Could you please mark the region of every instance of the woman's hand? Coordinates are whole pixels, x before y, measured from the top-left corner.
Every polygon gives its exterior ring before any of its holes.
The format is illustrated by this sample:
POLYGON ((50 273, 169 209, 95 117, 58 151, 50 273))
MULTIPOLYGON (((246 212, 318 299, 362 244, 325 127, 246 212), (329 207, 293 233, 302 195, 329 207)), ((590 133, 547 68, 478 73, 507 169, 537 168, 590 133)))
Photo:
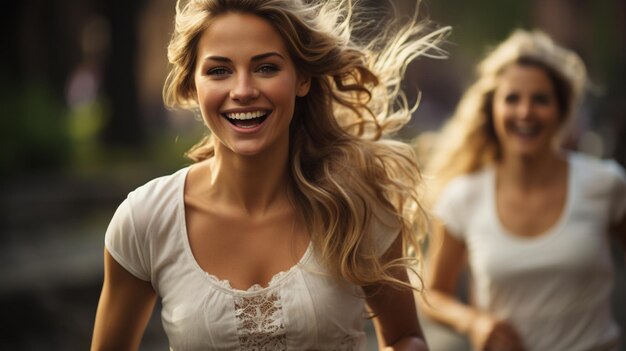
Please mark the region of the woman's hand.
POLYGON ((525 349, 520 336, 512 325, 505 321, 499 320, 494 317, 487 314, 478 314, 474 319, 468 331, 468 335, 473 346, 476 350, 487 351, 524 351, 525 349))

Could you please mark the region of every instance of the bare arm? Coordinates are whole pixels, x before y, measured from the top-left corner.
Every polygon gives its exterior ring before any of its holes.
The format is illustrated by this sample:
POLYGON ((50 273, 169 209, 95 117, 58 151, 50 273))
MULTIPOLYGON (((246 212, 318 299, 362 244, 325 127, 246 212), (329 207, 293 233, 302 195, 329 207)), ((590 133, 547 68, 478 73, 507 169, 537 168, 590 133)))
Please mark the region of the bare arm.
POLYGON ((104 282, 97 310, 91 348, 92 351, 114 350, 118 351, 137 350, 156 301, 156 294, 150 284, 137 278, 123 268, 105 249, 104 256, 104 282))
POLYGON ((428 281, 427 279, 428 301, 422 305, 427 316, 450 327, 460 333, 467 335, 475 348, 481 350, 507 349, 512 350, 523 350, 523 342, 513 327, 505 321, 501 321, 487 313, 478 310, 459 301, 455 293, 460 273, 466 261, 467 253, 464 243, 454 238, 441 223, 436 222, 433 226, 434 230, 434 240, 429 250, 428 281))
POLYGON ((460 273, 466 263, 466 248, 463 242, 456 239, 449 234, 444 226, 439 223, 433 223, 434 232, 429 251, 427 289, 427 301, 422 307, 426 315, 433 319, 450 327, 460 333, 467 334, 474 318, 477 313, 473 308, 462 303, 456 299, 455 293, 460 273))
MULTIPOLYGON (((408 289, 399 289, 384 285, 365 288, 368 295, 367 302, 369 308, 375 315, 373 320, 376 330, 380 350, 389 351, 396 350, 427 351, 428 349, 419 323, 413 291, 408 289)), ((385 258, 390 260, 401 257, 402 251, 402 243, 399 237, 386 254, 385 258)), ((405 282, 409 282, 407 271, 403 269, 399 269, 395 272, 394 277, 405 282)))

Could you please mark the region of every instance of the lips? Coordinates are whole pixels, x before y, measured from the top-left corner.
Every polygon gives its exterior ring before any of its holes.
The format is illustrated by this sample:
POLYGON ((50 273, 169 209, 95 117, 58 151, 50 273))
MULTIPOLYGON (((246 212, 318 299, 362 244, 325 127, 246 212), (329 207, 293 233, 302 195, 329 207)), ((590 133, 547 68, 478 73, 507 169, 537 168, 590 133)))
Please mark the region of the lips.
POLYGON ((271 112, 266 110, 256 110, 258 111, 237 112, 233 112, 223 113, 222 116, 227 119, 230 123, 239 128, 246 129, 250 129, 260 125, 264 122, 271 112))
POLYGON ((541 132, 542 128, 539 123, 510 123, 507 129, 512 133, 518 136, 525 138, 532 138, 538 136, 541 132))

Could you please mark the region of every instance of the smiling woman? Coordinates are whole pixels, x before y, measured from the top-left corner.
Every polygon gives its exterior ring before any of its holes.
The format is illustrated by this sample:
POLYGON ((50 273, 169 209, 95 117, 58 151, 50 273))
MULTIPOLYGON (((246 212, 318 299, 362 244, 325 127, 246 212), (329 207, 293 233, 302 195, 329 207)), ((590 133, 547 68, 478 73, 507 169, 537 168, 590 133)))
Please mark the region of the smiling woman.
POLYGON ((495 133, 500 145, 500 151, 501 157, 510 157, 514 155, 520 157, 536 157, 536 154, 548 152, 552 149, 553 140, 560 128, 564 118, 562 114, 563 106, 559 106, 556 96, 556 88, 549 76, 543 68, 528 63, 515 65, 505 68, 501 74, 499 83, 493 94, 493 124, 495 133))
POLYGON ((424 305, 427 315, 469 337, 475 349, 532 351, 555 350, 618 350, 620 329, 611 314, 610 301, 613 279, 609 232, 626 244, 626 173, 613 160, 599 160, 559 148, 560 138, 583 92, 586 77, 584 64, 575 53, 556 44, 543 33, 517 30, 480 63, 478 80, 466 91, 454 115, 443 129, 428 168, 434 180, 430 188, 435 199, 434 243, 430 247, 429 269, 430 305, 424 305), (472 304, 463 304, 455 298, 456 285, 466 257, 473 278, 472 304))
POLYGON ((279 164, 284 163, 289 147, 289 128, 294 111, 296 97, 303 97, 309 92, 310 78, 297 74, 294 64, 279 32, 267 21, 253 14, 239 13, 230 13, 214 19, 209 27, 199 39, 194 83, 202 116, 212 133, 220 142, 215 145, 217 153, 223 152, 217 149, 224 147, 235 154, 244 155, 257 155, 261 153, 282 150, 283 154, 273 154, 267 158, 275 161, 279 164))
POLYGON ((372 314, 381 348, 392 350, 427 350, 417 317, 413 293, 422 287, 410 284, 407 271, 417 266, 409 251, 419 246, 423 217, 418 196, 419 173, 411 146, 382 137, 399 129, 410 119, 411 109, 398 86, 408 63, 419 55, 441 56, 436 44, 448 33, 447 27, 430 32, 413 21, 389 26, 390 30, 365 45, 351 37, 353 23, 367 23, 366 18, 357 18, 351 1, 245 0, 194 0, 178 2, 175 30, 167 52, 172 67, 163 92, 167 105, 198 110, 211 134, 187 153, 195 163, 169 176, 158 178, 132 192, 116 211, 105 236, 105 278, 94 330, 92 349, 136 350, 157 297, 162 301, 162 320, 172 350, 365 350, 364 319, 372 314))

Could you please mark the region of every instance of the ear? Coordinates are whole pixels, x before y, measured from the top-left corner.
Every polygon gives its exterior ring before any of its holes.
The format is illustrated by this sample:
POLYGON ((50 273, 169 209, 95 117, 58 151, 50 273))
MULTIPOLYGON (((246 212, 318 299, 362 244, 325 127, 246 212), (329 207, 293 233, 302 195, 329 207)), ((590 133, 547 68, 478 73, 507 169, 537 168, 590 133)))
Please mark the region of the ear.
POLYGON ((304 77, 300 76, 297 83, 296 88, 296 95, 299 97, 303 97, 307 95, 310 89, 311 82, 311 78, 307 76, 308 77, 304 77))

